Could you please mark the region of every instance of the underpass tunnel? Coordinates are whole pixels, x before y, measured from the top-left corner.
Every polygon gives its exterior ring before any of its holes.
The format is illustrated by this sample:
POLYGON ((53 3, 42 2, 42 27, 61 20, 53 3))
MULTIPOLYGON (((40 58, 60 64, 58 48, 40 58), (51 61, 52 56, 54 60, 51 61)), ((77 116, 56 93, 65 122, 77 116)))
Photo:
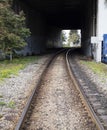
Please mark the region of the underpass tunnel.
MULTIPOLYGON (((44 0, 46 1, 40 0, 20 0, 18 6, 20 3, 20 8, 23 9, 26 15, 26 21, 27 25, 30 29, 31 33, 31 37, 29 37, 27 41, 30 46, 29 47, 32 52, 36 54, 37 53, 41 53, 45 51, 47 47, 48 48, 52 47, 54 48, 58 47, 62 47, 61 31, 64 29, 81 29, 81 34, 82 40, 81 38, 82 52, 86 55, 91 56, 91 44, 90 42, 91 36, 95 36, 96 34, 96 14, 97 8, 96 10, 97 0, 51 0, 44 0)), ((15 6, 16 9, 19 7, 15 6)), ((18 0, 13 0, 16 1, 18 0)))

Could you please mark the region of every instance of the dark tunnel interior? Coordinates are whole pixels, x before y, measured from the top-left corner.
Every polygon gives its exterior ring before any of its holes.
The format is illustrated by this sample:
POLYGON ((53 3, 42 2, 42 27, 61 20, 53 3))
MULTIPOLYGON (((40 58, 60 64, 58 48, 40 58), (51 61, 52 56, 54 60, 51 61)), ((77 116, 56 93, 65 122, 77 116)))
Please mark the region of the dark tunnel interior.
MULTIPOLYGON (((52 0, 19 0, 20 4, 18 4, 17 3, 17 0, 13 0, 15 1, 17 5, 20 5, 21 7, 24 11, 26 15, 26 21, 27 25, 30 29, 32 33, 30 40, 28 40, 33 48, 38 48, 38 49, 34 51, 41 50, 45 48, 46 48, 46 44, 51 41, 51 43, 57 46, 60 46, 61 44, 60 38, 61 30, 68 29, 81 29, 81 33, 82 37, 81 42, 82 40, 82 48, 85 53, 88 53, 85 55, 90 55, 90 45, 89 47, 90 38, 92 35, 96 35, 95 29, 96 27, 96 20, 93 20, 93 17, 96 16, 96 12, 97 10, 96 6, 97 0, 52 0)), ((14 8, 17 10, 18 7, 14 8)))
POLYGON ((46 1, 40 0, 23 0, 20 2, 23 2, 28 8, 34 12, 38 12, 42 14, 45 18, 48 25, 53 26, 54 26, 65 29, 70 28, 75 29, 82 28, 83 25, 85 21, 85 16, 88 10, 88 7, 90 3, 90 0, 60 0, 44 0, 46 1))

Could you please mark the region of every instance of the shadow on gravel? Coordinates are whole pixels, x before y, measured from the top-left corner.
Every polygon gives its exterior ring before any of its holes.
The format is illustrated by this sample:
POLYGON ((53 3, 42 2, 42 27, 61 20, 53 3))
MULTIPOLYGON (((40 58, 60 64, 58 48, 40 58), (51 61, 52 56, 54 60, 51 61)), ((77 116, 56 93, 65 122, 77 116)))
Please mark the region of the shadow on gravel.
MULTIPOLYGON (((105 95, 102 91, 101 93, 99 89, 98 91, 98 86, 91 80, 85 72, 81 70, 81 68, 77 63, 75 60, 74 56, 73 55, 71 59, 73 60, 69 62, 71 62, 71 66, 74 68, 72 70, 76 78, 82 80, 84 83, 84 85, 88 86, 93 94, 98 93, 97 97, 97 101, 98 99, 101 103, 102 107, 105 106, 103 107, 107 107, 107 95, 105 95), (76 76, 75 74, 76 71, 76 76)), ((83 86, 78 80, 78 84, 82 87, 83 86)), ((83 57, 83 60, 90 60, 88 59, 84 59, 83 57)))

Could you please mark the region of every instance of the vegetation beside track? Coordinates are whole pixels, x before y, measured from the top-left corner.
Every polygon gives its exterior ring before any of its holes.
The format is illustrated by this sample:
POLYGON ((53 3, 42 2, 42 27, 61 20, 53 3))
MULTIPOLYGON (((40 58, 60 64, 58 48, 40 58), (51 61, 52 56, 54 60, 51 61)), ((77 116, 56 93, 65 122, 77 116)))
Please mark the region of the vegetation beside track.
POLYGON ((85 65, 93 71, 94 73, 100 75, 98 76, 103 76, 107 77, 107 64, 99 63, 97 63, 93 61, 85 61, 81 60, 80 63, 85 65))
POLYGON ((36 56, 28 56, 30 57, 26 57, 14 58, 11 62, 10 60, 0 61, 0 82, 4 80, 6 78, 12 77, 10 76, 12 75, 17 75, 20 70, 25 68, 27 64, 28 65, 30 63, 34 63, 32 62, 36 63, 38 59, 38 57, 36 56))

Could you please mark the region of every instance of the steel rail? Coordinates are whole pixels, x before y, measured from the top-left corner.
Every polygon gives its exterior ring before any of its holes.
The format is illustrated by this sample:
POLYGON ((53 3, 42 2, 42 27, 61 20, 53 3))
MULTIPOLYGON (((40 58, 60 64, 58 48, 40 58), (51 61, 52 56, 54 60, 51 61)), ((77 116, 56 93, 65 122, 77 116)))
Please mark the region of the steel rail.
POLYGON ((29 109, 31 105, 32 101, 35 95, 36 97, 37 93, 37 92, 39 88, 39 87, 41 84, 41 82, 47 70, 47 69, 55 58, 56 56, 66 50, 64 49, 63 49, 59 51, 55 54, 54 54, 47 64, 40 77, 37 83, 37 84, 32 92, 32 93, 28 100, 22 113, 20 119, 19 119, 17 124, 15 128, 15 130, 21 130, 22 127, 26 117, 29 109))
POLYGON ((91 118, 94 122, 95 123, 98 130, 104 130, 104 128, 98 117, 94 111, 92 107, 89 102, 89 101, 86 96, 83 90, 76 79, 75 75, 74 74, 71 65, 70 67, 69 59, 69 55, 71 50, 67 50, 69 51, 66 53, 66 62, 68 71, 71 79, 74 85, 79 92, 80 94, 80 96, 83 102, 85 107, 86 107, 87 111, 91 117, 91 118))

